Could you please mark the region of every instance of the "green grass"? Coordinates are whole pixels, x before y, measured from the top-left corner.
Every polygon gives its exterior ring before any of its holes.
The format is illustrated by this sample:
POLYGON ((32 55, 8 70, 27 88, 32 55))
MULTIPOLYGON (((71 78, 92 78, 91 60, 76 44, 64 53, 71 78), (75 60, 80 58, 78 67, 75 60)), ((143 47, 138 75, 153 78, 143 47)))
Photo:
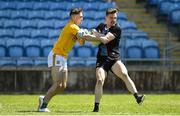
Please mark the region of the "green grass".
POLYGON ((4 115, 6 114, 10 115, 14 114, 19 115, 69 115, 133 115, 131 114, 138 115, 165 115, 163 114, 170 115, 174 114, 176 115, 180 115, 180 94, 176 94, 154 95, 146 95, 146 98, 144 104, 140 106, 136 104, 136 103, 132 95, 127 94, 119 95, 103 95, 102 101, 100 107, 100 112, 96 113, 92 113, 94 99, 94 95, 81 95, 83 94, 75 95, 70 94, 68 95, 58 95, 53 98, 49 105, 49 109, 51 110, 51 113, 41 113, 37 112, 38 99, 38 95, 0 95, 0 115, 4 115))

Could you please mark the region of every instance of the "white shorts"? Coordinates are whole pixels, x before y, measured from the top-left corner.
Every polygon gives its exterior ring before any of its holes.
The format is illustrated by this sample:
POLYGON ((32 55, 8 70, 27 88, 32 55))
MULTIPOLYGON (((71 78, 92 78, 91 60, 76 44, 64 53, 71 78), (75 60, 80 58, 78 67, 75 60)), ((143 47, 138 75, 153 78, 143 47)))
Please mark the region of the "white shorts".
POLYGON ((67 71, 67 59, 62 56, 58 55, 55 54, 51 51, 48 56, 48 67, 49 67, 55 66, 60 67, 60 70, 67 71))

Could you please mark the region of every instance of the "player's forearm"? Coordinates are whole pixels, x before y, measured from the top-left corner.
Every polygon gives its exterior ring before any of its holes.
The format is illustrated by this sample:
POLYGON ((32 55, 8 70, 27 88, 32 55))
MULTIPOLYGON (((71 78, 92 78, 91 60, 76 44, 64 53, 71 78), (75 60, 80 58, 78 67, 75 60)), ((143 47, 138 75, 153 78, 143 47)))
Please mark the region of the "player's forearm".
POLYGON ((89 41, 100 41, 100 39, 93 35, 87 34, 88 35, 84 35, 83 38, 84 40, 89 41))

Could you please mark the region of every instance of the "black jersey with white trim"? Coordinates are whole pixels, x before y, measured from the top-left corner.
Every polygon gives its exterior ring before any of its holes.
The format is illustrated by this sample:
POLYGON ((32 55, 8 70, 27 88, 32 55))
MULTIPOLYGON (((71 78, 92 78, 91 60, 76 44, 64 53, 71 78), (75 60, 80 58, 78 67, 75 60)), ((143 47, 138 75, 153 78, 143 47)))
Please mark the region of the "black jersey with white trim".
POLYGON ((107 24, 102 23, 100 24, 96 27, 96 30, 101 33, 106 35, 108 32, 112 33, 115 37, 116 38, 106 44, 101 43, 101 45, 100 43, 98 47, 99 49, 97 54, 97 58, 99 58, 103 56, 106 56, 112 59, 120 58, 119 57, 119 44, 121 36, 121 29, 119 25, 120 24, 115 24, 115 26, 113 26, 108 29, 106 25, 107 24))

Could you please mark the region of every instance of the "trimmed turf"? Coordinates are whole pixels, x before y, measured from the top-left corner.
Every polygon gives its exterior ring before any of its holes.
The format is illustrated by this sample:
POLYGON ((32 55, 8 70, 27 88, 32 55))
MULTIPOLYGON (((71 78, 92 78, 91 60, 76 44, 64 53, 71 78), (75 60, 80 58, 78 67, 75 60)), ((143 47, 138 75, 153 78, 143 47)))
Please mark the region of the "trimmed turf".
POLYGON ((58 95, 53 98, 49 105, 50 113, 41 113, 37 112, 38 98, 39 95, 0 95, 0 115, 8 114, 9 115, 15 114, 18 115, 72 115, 133 115, 165 115, 163 114, 170 115, 180 115, 180 94, 150 95, 146 95, 146 98, 144 104, 140 106, 136 104, 135 100, 132 95, 127 94, 119 95, 114 94, 112 95, 103 95, 103 96, 100 107, 100 112, 96 113, 92 112, 94 99, 94 95, 84 95, 80 94, 76 95, 72 94, 70 94, 65 95, 58 95))

